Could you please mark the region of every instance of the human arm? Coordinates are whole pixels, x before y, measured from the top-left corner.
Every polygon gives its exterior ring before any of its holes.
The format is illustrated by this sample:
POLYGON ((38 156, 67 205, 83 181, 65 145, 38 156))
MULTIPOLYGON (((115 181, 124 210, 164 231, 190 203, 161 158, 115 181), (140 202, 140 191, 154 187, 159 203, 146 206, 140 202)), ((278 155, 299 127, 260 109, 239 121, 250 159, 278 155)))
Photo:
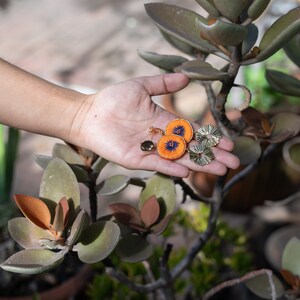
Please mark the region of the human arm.
POLYGON ((75 145, 86 148, 111 161, 130 169, 140 169, 157 171, 170 175, 181 177, 187 177, 190 170, 194 170, 212 173, 219 175, 224 174, 228 168, 236 168, 239 164, 238 159, 229 152, 233 147, 233 143, 225 138, 221 139, 218 147, 214 147, 215 160, 209 165, 201 167, 190 161, 187 155, 175 161, 170 161, 159 157, 155 151, 150 153, 141 151, 140 144, 143 140, 147 139, 148 131, 151 126, 164 128, 168 122, 177 117, 164 110, 152 101, 151 96, 175 92, 185 87, 189 81, 187 77, 181 74, 170 74, 133 79, 110 86, 92 95, 87 95, 52 84, 5 62, 0 60, 0 122, 24 130, 59 138, 75 145))

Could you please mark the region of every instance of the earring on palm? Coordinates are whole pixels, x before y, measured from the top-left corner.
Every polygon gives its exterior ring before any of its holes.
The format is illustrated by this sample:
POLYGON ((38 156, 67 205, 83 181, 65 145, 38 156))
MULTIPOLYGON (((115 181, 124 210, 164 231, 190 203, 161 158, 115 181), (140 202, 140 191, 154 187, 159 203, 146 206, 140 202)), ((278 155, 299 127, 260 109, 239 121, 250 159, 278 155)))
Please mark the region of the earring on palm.
POLYGON ((219 129, 211 125, 205 125, 200 127, 195 133, 191 124, 186 119, 175 119, 166 126, 165 131, 159 128, 152 127, 148 130, 151 136, 151 140, 146 140, 141 143, 141 151, 150 151, 157 150, 158 155, 169 160, 175 160, 181 158, 187 151, 189 154, 189 158, 198 165, 203 166, 212 162, 215 158, 211 148, 217 145, 221 139, 222 135, 219 129), (162 135, 157 142, 157 146, 153 141, 153 137, 157 134, 162 135), (188 148, 188 144, 194 138, 199 143, 188 148))

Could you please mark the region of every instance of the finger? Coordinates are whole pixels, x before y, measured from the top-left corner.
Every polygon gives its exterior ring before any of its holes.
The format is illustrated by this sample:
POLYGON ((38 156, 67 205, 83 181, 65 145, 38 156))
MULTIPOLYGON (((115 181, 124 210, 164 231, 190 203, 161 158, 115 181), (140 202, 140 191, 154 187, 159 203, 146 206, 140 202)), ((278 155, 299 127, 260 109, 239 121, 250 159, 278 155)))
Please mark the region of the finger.
POLYGON ((234 143, 229 139, 225 137, 223 137, 222 139, 221 137, 219 144, 217 146, 218 148, 228 151, 232 151, 234 148, 234 143))
POLYGON ((164 159, 160 157, 156 154, 153 154, 145 156, 140 164, 139 168, 146 170, 152 171, 156 171, 162 173, 166 175, 180 177, 188 177, 190 171, 189 168, 177 162, 164 159))
POLYGON ((188 85, 189 81, 188 77, 181 73, 173 73, 169 74, 165 74, 156 76, 146 77, 137 78, 136 81, 137 81, 144 86, 149 95, 152 96, 176 92, 182 89, 188 85))
POLYGON ((231 153, 218 148, 213 147, 212 150, 214 154, 215 158, 216 161, 221 162, 228 168, 232 169, 236 169, 240 166, 240 162, 238 158, 234 155, 231 153))

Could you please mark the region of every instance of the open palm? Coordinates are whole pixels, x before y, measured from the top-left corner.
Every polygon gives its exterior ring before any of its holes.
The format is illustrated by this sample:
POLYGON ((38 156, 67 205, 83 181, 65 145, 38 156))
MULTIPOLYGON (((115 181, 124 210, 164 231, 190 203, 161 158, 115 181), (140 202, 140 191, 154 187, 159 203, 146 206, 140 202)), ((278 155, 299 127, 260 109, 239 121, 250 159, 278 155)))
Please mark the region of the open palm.
MULTIPOLYGON (((78 118, 80 119, 80 129, 76 133, 83 142, 84 147, 89 149, 109 160, 129 169, 139 169, 157 171, 168 175, 182 177, 188 176, 190 170, 207 172, 219 175, 225 174, 227 168, 237 168, 239 164, 239 160, 229 152, 233 149, 233 142, 223 137, 218 145, 213 150, 216 159, 208 165, 201 167, 190 161, 188 155, 174 161, 167 160, 159 156, 156 151, 150 152, 145 152, 141 151, 140 146, 141 142, 149 138, 149 128, 153 126, 164 129, 169 122, 177 117, 161 108, 152 101, 151 96, 153 96, 175 92, 185 87, 189 81, 183 74, 168 74, 157 76, 139 78, 119 83, 104 89, 96 94, 88 96, 85 102, 85 106, 78 118)), ((196 130, 199 126, 192 124, 196 130)))

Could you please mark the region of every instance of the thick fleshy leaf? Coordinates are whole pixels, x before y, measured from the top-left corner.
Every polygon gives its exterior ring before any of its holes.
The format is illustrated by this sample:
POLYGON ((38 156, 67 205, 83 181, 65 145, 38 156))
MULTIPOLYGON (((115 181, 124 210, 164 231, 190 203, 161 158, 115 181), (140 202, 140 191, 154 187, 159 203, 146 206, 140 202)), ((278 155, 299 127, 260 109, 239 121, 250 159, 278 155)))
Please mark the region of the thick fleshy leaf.
POLYGON ((121 239, 116 248, 116 252, 120 257, 123 260, 129 262, 140 262, 145 260, 151 256, 153 252, 153 246, 143 237, 136 235, 127 235, 121 239))
POLYGON ((274 286, 276 294, 276 299, 280 298, 284 295, 285 291, 284 287, 280 280, 274 275, 271 275, 271 278, 272 282, 270 282, 270 278, 267 274, 263 274, 252 278, 245 281, 244 282, 248 289, 251 291, 256 295, 264 299, 273 299, 272 294, 272 285, 274 286))
POLYGON ((300 50, 299 52, 300 46, 300 33, 299 33, 292 38, 289 42, 285 44, 283 48, 289 58, 300 68, 300 50))
POLYGON ((118 193, 125 189, 128 186, 130 182, 130 177, 129 177, 125 175, 115 175, 113 176, 108 178, 101 182, 96 186, 96 190, 98 194, 98 195, 105 196, 113 195, 118 193))
POLYGON ((144 203, 152 196, 155 195, 160 205, 160 210, 161 214, 160 217, 161 219, 170 214, 174 211, 176 204, 176 192, 175 185, 172 179, 168 177, 161 174, 156 174, 146 181, 146 186, 142 191, 140 195, 139 208, 143 207, 144 203))
POLYGON ((272 117, 270 121, 274 124, 274 127, 272 132, 272 136, 275 136, 280 133, 285 132, 290 132, 290 137, 294 136, 299 133, 300 129, 300 116, 296 114, 287 112, 282 112, 284 113, 279 113, 272 117))
POLYGON ((84 163, 77 152, 69 146, 70 145, 56 143, 53 148, 52 153, 53 157, 57 157, 63 160, 69 164, 73 164, 84 165, 84 163))
POLYGON ((129 204, 125 203, 117 203, 109 205, 109 207, 112 211, 113 216, 115 217, 117 221, 127 226, 132 227, 135 229, 145 230, 141 220, 140 213, 136 208, 129 204))
POLYGON ((35 154, 33 157, 34 161, 43 169, 47 169, 46 168, 49 163, 53 158, 50 156, 35 154))
MULTIPOLYGON (((79 183, 80 182, 84 182, 88 181, 88 174, 86 170, 85 170, 83 166, 82 167, 80 166, 71 164, 70 166, 76 177, 79 183)), ((46 169, 47 165, 48 167, 49 162, 53 160, 53 157, 42 155, 35 154, 34 157, 35 162, 43 169, 46 169)))
POLYGON ((16 253, 10 257, 3 263, 1 264, 1 268, 7 271, 12 272, 26 274, 38 274, 52 269, 56 267, 61 264, 64 258, 64 252, 53 252, 49 250, 39 249, 27 249, 16 253))
POLYGON ((281 17, 273 23, 269 29, 265 32, 259 45, 260 52, 258 54, 256 58, 259 62, 260 61, 264 60, 271 56, 280 49, 294 36, 299 33, 300 29, 300 7, 297 7, 281 17))
POLYGON ((219 12, 216 8, 215 3, 214 5, 214 0, 196 0, 196 2, 212 16, 214 17, 218 17, 219 16, 219 12))
POLYGON ((255 20, 261 16, 261 15, 265 10, 269 4, 271 0, 254 0, 250 6, 249 7, 247 12, 249 17, 253 20, 255 20))
POLYGON ((271 87, 275 90, 286 95, 289 95, 299 97, 300 95, 300 81, 294 77, 291 76, 282 72, 274 70, 266 70, 266 78, 271 87))
POLYGON ((175 67, 176 67, 187 61, 187 59, 183 57, 175 55, 162 55, 152 52, 148 52, 139 50, 138 52, 139 56, 143 58, 143 59, 151 64, 169 72, 173 72, 175 67))
POLYGON ((49 210, 46 204, 41 200, 37 198, 29 196, 23 195, 15 195, 14 198, 16 202, 17 205, 27 219, 31 221, 34 224, 43 229, 50 229, 51 215, 49 210))
POLYGON ((82 233, 80 237, 79 242, 76 246, 77 246, 78 256, 81 261, 87 263, 95 263, 100 261, 104 259, 113 251, 117 244, 119 240, 120 236, 120 230, 117 224, 113 222, 109 221, 104 222, 100 221, 89 225, 82 233))
POLYGON ((174 69, 176 70, 174 71, 181 72, 186 75, 191 79, 204 80, 210 81, 211 80, 223 80, 229 78, 229 74, 225 72, 216 69, 212 67, 209 63, 201 61, 202 60, 192 60, 194 61, 189 61, 184 63, 180 66, 174 69))
POLYGON ((242 53, 243 55, 248 53, 253 47, 255 44, 257 40, 259 31, 257 26, 256 25, 251 23, 252 24, 247 25, 246 27, 248 31, 246 36, 242 44, 242 53))
POLYGON ((196 23, 200 31, 201 31, 200 36, 205 39, 213 43, 218 45, 229 46, 235 46, 241 43, 246 37, 248 32, 247 27, 227 22, 218 19, 211 21, 208 25, 207 23, 197 19, 196 23))
POLYGON ((151 233, 158 235, 162 233, 167 227, 171 219, 172 215, 169 215, 164 218, 157 224, 151 227, 151 233))
POLYGON ((283 152, 283 157, 286 163, 292 168, 298 172, 300 172, 300 138, 298 137, 295 138, 285 143, 282 150, 283 152))
POLYGON ((282 268, 287 270, 291 272, 292 274, 300 276, 300 262, 299 258, 300 248, 300 241, 298 238, 294 237, 290 239, 283 251, 282 256, 282 263, 281 261, 282 268))
POLYGON ((78 183, 74 174, 74 173, 67 163, 62 160, 58 158, 54 158, 47 166, 42 177, 40 188, 40 197, 48 199, 53 201, 57 203, 64 197, 68 199, 70 206, 75 208, 79 207, 80 203, 80 193, 78 183), (70 205, 70 201, 72 204, 74 205, 70 205))
POLYGON ((191 46, 197 49, 206 53, 210 53, 219 52, 220 50, 207 41, 202 39, 201 40, 199 28, 195 25, 197 20, 201 20, 203 23, 207 22, 205 18, 190 10, 179 7, 178 6, 160 3, 149 3, 145 5, 146 12, 153 21, 161 30, 174 37, 181 41, 185 42, 191 46))
POLYGON ((251 107, 248 107, 241 111, 241 113, 243 118, 246 123, 254 129, 251 130, 256 136, 261 137, 266 137, 270 135, 272 131, 272 123, 271 123, 266 115, 258 110, 251 107))
POLYGON ((59 202, 56 207, 55 212, 55 214, 53 222, 53 229, 58 232, 62 232, 67 224, 69 212, 69 208, 68 201, 66 197, 63 197, 59 202))
POLYGON ((105 159, 101 157, 98 157, 98 158, 94 163, 92 166, 92 170, 96 173, 97 173, 97 174, 101 172, 105 166, 110 162, 105 159))
POLYGON ((42 247, 39 241, 41 239, 53 239, 53 235, 47 230, 42 229, 31 222, 27 219, 22 217, 12 219, 8 223, 8 229, 11 236, 15 241, 25 249, 42 248, 42 247))
POLYGON ((140 216, 141 214, 141 219, 145 226, 149 228, 152 225, 158 220, 160 213, 160 206, 155 196, 151 196, 150 198, 145 201, 141 209, 140 216))
POLYGON ((260 145, 258 141, 252 138, 244 136, 239 136, 234 142, 235 146, 233 152, 236 156, 240 159, 241 165, 246 165, 255 162, 260 158, 262 150, 260 145))
POLYGON ((290 272, 287 270, 282 269, 281 268, 280 273, 286 282, 292 287, 300 286, 300 281, 299 276, 295 275, 294 275, 290 272))
POLYGON ((89 215, 82 209, 77 216, 72 225, 69 236, 68 237, 66 243, 70 246, 71 246, 75 243, 76 243, 82 232, 85 228, 89 225, 90 221, 89 215))
POLYGON ((249 0, 214 0, 214 3, 217 9, 222 15, 234 22, 238 19, 248 1, 249 0))
POLYGON ((165 40, 175 48, 186 54, 190 55, 194 55, 198 53, 200 51, 191 46, 187 43, 172 36, 161 30, 160 31, 165 40))

